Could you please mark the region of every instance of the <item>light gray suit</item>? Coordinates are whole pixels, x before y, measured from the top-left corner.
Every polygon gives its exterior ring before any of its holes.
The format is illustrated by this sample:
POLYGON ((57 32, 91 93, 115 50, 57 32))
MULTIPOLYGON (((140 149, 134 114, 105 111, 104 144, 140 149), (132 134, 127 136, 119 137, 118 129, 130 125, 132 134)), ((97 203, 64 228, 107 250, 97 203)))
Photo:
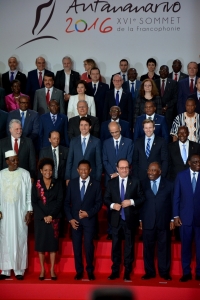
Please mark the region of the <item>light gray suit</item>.
MULTIPOLYGON (((37 111, 39 115, 41 115, 49 112, 48 106, 46 100, 46 93, 45 88, 40 89, 36 90, 34 98, 33 109, 33 110, 37 111)), ((57 100, 60 106, 60 113, 65 114, 64 106, 64 102, 63 93, 62 91, 53 87, 52 95, 50 100, 57 100)))

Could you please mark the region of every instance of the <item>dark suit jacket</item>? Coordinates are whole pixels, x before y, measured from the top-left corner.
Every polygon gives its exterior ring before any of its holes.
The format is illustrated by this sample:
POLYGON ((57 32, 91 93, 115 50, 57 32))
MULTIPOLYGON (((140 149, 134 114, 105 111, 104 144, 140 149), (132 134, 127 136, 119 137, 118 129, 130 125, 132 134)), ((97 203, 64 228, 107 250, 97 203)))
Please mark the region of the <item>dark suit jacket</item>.
MULTIPOLYGON (((133 199, 135 204, 135 206, 129 206, 125 208, 124 209, 125 215, 125 219, 128 227, 133 229, 133 226, 137 226, 138 224, 139 209, 140 209, 145 200, 144 194, 142 189, 140 183, 139 179, 129 176, 128 179, 125 196, 125 199, 133 199)), ((104 201, 107 207, 110 209, 110 205, 113 203, 117 203, 121 204, 120 192, 119 187, 119 177, 115 177, 109 181, 105 192, 104 201)), ((112 210, 111 211, 111 226, 116 227, 118 227, 120 219, 120 211, 112 210)))
MULTIPOLYGON (((12 92, 11 88, 11 84, 9 76, 9 71, 3 74, 2 75, 2 86, 5 90, 5 95, 11 94, 12 92)), ((16 75, 15 80, 19 80, 21 84, 21 92, 25 94, 26 88, 26 75, 19 71, 18 71, 16 75)))
MULTIPOLYGON (((81 80, 80 79, 80 74, 78 72, 71 70, 70 78, 69 83, 69 94, 71 95, 75 95, 77 94, 76 85, 77 81, 81 80)), ((54 86, 58 89, 63 91, 64 94, 65 90, 65 75, 64 68, 63 70, 57 71, 56 75, 55 80, 54 86)))
MULTIPOLYGON (((74 137, 80 135, 79 124, 80 117, 78 116, 76 116, 69 119, 68 130, 68 136, 70 140, 74 137)), ((90 134, 98 138, 99 136, 99 131, 100 129, 99 122, 98 118, 90 115, 88 115, 86 116, 90 118, 92 124, 90 132, 90 134)))
MULTIPOLYGON (((175 180, 176 177, 178 173, 184 170, 189 168, 188 159, 186 163, 185 165, 184 162, 183 162, 181 154, 179 145, 179 141, 175 141, 177 142, 170 143, 169 146, 169 163, 168 178, 171 180, 175 180)), ((189 153, 188 158, 192 155, 195 154, 200 154, 200 144, 197 143, 192 141, 189 141, 189 153)))
POLYGON ((8 114, 8 113, 2 110, 0 110, 0 139, 1 139, 7 136, 6 129, 8 114))
POLYGON ((200 227, 200 203, 199 199, 200 191, 200 175, 198 175, 198 178, 196 186, 195 193, 193 193, 190 173, 190 169, 188 169, 178 173, 176 178, 174 190, 173 205, 173 216, 179 216, 181 220, 183 225, 190 226, 194 223, 195 226, 200 227))
MULTIPOLYGON (((141 81, 137 80, 135 82, 136 84, 134 88, 135 88, 135 95, 133 99, 132 97, 133 101, 133 111, 134 109, 136 100, 139 94, 141 83, 141 81)), ((129 81, 125 81, 122 86, 123 90, 126 92, 131 92, 130 88, 129 81)))
POLYGON ((5 98, 5 90, 4 89, 0 87, 0 109, 6 111, 5 98))
MULTIPOLYGON (((140 80, 141 82, 145 80, 145 79, 149 79, 148 74, 149 73, 142 75, 140 78, 140 80)), ((160 76, 155 73, 154 74, 154 75, 152 79, 155 81, 155 80, 160 78, 160 76)))
POLYGON ((172 209, 173 197, 173 183, 169 181, 161 176, 160 184, 156 195, 155 196, 151 188, 151 181, 147 178, 142 181, 142 186, 145 196, 145 201, 141 209, 140 216, 142 223, 142 228, 151 230, 156 226, 160 230, 169 230, 170 222, 173 217, 172 209))
MULTIPOLYGON (((38 79, 37 69, 35 69, 29 72, 28 73, 26 88, 26 94, 30 96, 31 101, 31 105, 33 106, 33 102, 35 93, 35 91, 41 88, 44 88, 44 84, 42 81, 42 86, 40 87, 38 79)), ((54 76, 54 73, 46 69, 44 71, 44 75, 48 73, 54 76)))
POLYGON ((196 107, 195 112, 198 112, 196 113, 200 114, 200 102, 198 98, 197 97, 197 92, 192 94, 191 94, 187 97, 189 98, 193 98, 194 99, 196 103, 196 107))
POLYGON ((92 86, 92 82, 89 82, 87 85, 87 93, 89 96, 93 96, 94 98, 95 103, 96 107, 96 115, 101 123, 103 120, 103 113, 105 101, 105 99, 107 91, 109 91, 109 85, 101 82, 98 83, 98 87, 96 92, 94 96, 94 91, 92 86))
MULTIPOLYGON (((165 117, 157 114, 155 114, 154 117, 155 126, 155 130, 154 132, 156 136, 158 136, 163 137, 166 141, 168 144, 169 138, 169 133, 165 117)), ((142 123, 146 118, 146 114, 144 114, 142 115, 137 117, 136 122, 134 128, 134 133, 133 138, 134 142, 139 138, 145 136, 142 123)))
POLYGON ((105 179, 106 185, 110 178, 110 174, 117 172, 116 165, 117 161, 120 159, 127 159, 130 165, 132 163, 133 149, 133 143, 131 139, 126 138, 122 136, 120 141, 118 154, 116 155, 115 147, 113 138, 112 137, 104 141, 103 146, 103 155, 102 153, 103 160, 103 164, 105 171, 105 179))
MULTIPOLYGON (((180 81, 188 77, 188 75, 184 73, 180 72, 179 80, 177 81, 180 81)), ((169 72, 168 78, 173 79, 175 78, 172 78, 173 74, 173 73, 172 71, 170 74, 169 72)))
POLYGON ((63 146, 69 146, 68 133, 67 135, 68 123, 68 119, 66 115, 62 114, 57 114, 57 119, 54 126, 49 112, 45 114, 41 115, 39 119, 39 133, 40 149, 44 147, 50 146, 49 137, 49 133, 54 130, 59 132, 60 134, 60 144, 63 146))
MULTIPOLYGON (((38 137, 39 133, 39 117, 38 113, 32 110, 28 109, 27 111, 22 134, 24 137, 28 137, 29 138, 33 141, 38 137)), ((21 121, 21 119, 20 110, 18 109, 10 112, 9 111, 7 122, 7 132, 8 136, 10 134, 9 127, 9 122, 13 119, 17 119, 21 121)))
MULTIPOLYGON (((119 124, 121 127, 121 135, 124 137, 132 139, 130 138, 132 138, 131 129, 130 131, 130 126, 129 122, 119 119, 119 124)), ((108 129, 108 126, 111 121, 112 120, 107 120, 109 121, 105 121, 101 124, 101 128, 100 137, 102 144, 103 142, 103 141, 111 137, 111 135, 108 129)))
POLYGON ((76 178, 78 175, 77 169, 79 161, 83 159, 91 161, 90 162, 92 171, 90 172, 91 177, 101 182, 102 168, 101 148, 101 144, 99 139, 91 135, 90 136, 84 155, 83 156, 81 142, 81 137, 80 135, 71 140, 70 145, 69 151, 66 168, 65 179, 67 180, 76 178))
MULTIPOLYGON (((19 150, 18 153, 19 163, 19 167, 23 168, 30 172, 31 178, 35 178, 36 174, 36 160, 34 147, 32 142, 30 138, 25 137, 21 137, 20 142, 19 150)), ((5 138, 0 140, 0 170, 4 169, 8 167, 5 160, 5 152, 11 150, 12 150, 11 136, 5 138)))
MULTIPOLYGON (((120 118, 123 120, 128 121, 132 129, 132 124, 133 108, 132 97, 131 93, 127 92, 129 93, 123 91, 122 94, 119 104, 120 110, 121 108, 121 113, 120 118)), ((114 90, 110 90, 112 91, 108 91, 106 95, 104 109, 104 121, 105 121, 111 118, 110 117, 109 112, 111 107, 116 105, 116 103, 114 95, 114 90)))
MULTIPOLYGON (((61 180, 65 180, 65 171, 68 154, 69 149, 66 147, 59 145, 59 157, 58 174, 58 178, 61 180)), ((43 158, 49 158, 53 159, 52 147, 50 146, 43 148, 40 151, 39 156, 39 160, 43 158)), ((39 177, 41 177, 40 175, 39 177)))
MULTIPOLYGON (((189 86, 189 77, 186 78, 178 82, 178 99, 177 106, 178 114, 185 112, 185 107, 186 101, 189 95, 191 94, 189 86)), ((195 94, 197 90, 195 86, 194 87, 194 92, 195 94)), ((196 79, 195 84, 196 86, 196 82, 198 78, 197 76, 196 79)))
POLYGON ((81 223, 86 225, 95 226, 95 216, 101 208, 102 204, 101 187, 100 182, 97 181, 90 177, 90 180, 87 187, 84 197, 82 201, 81 200, 80 192, 79 177, 76 178, 71 180, 70 181, 67 189, 67 193, 65 201, 65 211, 68 221, 75 219, 80 222, 79 215, 79 211, 82 210, 87 212, 88 214, 88 218, 85 218, 81 219, 81 223))
POLYGON ((162 176, 166 177, 168 169, 168 152, 167 145, 166 141, 162 138, 157 136, 155 136, 150 153, 149 157, 147 158, 145 151, 145 137, 143 137, 137 140, 134 145, 133 159, 133 163, 132 168, 134 176, 142 180, 147 176, 147 170, 150 163, 154 162, 158 162, 161 164, 162 176))

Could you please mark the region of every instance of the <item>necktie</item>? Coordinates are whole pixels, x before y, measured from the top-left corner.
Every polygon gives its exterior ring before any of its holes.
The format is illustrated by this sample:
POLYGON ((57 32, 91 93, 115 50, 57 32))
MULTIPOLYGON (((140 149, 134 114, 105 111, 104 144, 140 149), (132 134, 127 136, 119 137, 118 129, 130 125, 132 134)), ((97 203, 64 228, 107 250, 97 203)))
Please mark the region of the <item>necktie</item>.
POLYGON ((47 105, 49 104, 50 100, 50 90, 48 90, 46 95, 46 99, 47 105))
POLYGON ((83 138, 82 147, 82 151, 83 155, 84 155, 86 148, 86 141, 85 143, 86 139, 87 138, 83 138))
POLYGON ((39 79, 39 85, 41 89, 42 86, 42 72, 39 72, 39 77, 38 81, 39 79))
POLYGON ((116 141, 116 148, 115 146, 116 156, 117 156, 119 148, 118 141, 116 141))
POLYGON ((125 74, 123 74, 122 76, 123 78, 124 83, 126 79, 125 77, 125 74))
MULTIPOLYGON (((125 197, 124 184, 124 179, 122 179, 121 184, 121 193, 120 194, 121 202, 123 202, 125 197)), ((124 221, 125 219, 125 215, 124 208, 121 208, 121 213, 120 211, 121 217, 124 221)))
POLYGON ((53 149, 53 154, 54 168, 54 178, 57 179, 58 178, 58 174, 57 161, 56 153, 56 149, 53 149))
POLYGON ((194 79, 191 79, 190 84, 190 92, 193 93, 194 92, 194 88, 193 83, 194 79))
POLYGON ((135 96, 134 83, 135 82, 131 82, 131 86, 132 84, 131 89, 132 98, 136 97, 135 96))
POLYGON ((182 152, 182 158, 184 162, 184 164, 186 164, 187 158, 187 154, 185 146, 187 145, 183 144, 182 147, 183 145, 182 152))
POLYGON ((117 91, 116 96, 116 100, 115 98, 116 102, 116 106, 120 105, 119 104, 119 91, 117 91))
POLYGON ((158 194, 157 193, 157 188, 156 181, 153 181, 152 192, 153 190, 154 195, 158 194))
POLYGON ((195 192, 196 184, 196 179, 195 174, 196 174, 194 171, 192 181, 193 194, 195 192))
POLYGON ((177 81, 178 81, 178 74, 176 72, 175 75, 174 80, 177 81))
POLYGON ((165 80, 162 80, 161 93, 162 98, 163 97, 165 88, 165 80))
POLYGON ((150 144, 151 138, 148 138, 148 141, 146 147, 146 153, 147 159, 149 157, 150 153, 150 144))
POLYGON ((22 112, 21 116, 21 120, 22 130, 24 126, 25 117, 24 116, 24 112, 22 112))
POLYGON ((94 94, 95 96, 96 90, 96 85, 95 83, 93 87, 94 94))
POLYGON ((152 117, 148 117, 149 120, 152 120, 152 117))
POLYGON ((80 191, 81 200, 82 202, 84 197, 85 191, 85 182, 87 181, 83 180, 82 179, 82 184, 83 184, 80 191))
POLYGON ((15 151, 18 155, 18 141, 17 143, 18 139, 15 139, 14 148, 15 151))
POLYGON ((14 79, 14 72, 11 72, 10 81, 12 82, 14 79))
POLYGON ((55 115, 52 115, 52 120, 54 127, 55 125, 56 119, 55 115))

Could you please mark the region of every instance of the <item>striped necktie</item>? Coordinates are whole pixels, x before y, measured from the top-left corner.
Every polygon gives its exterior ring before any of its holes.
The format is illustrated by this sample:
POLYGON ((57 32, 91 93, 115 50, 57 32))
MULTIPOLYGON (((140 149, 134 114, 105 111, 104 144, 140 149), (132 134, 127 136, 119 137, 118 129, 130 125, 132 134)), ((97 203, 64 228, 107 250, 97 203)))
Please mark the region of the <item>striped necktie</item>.
POLYGON ((149 157, 150 153, 150 144, 151 138, 148 138, 148 141, 146 147, 146 153, 147 159, 149 157))

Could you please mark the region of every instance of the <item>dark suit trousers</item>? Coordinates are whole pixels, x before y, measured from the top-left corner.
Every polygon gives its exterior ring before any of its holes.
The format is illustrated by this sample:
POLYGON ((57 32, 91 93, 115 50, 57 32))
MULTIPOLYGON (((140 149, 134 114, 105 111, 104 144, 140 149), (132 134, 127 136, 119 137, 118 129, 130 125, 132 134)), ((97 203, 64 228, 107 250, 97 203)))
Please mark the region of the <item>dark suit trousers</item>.
POLYGON ((192 243, 193 237, 195 238, 196 254, 196 275, 200 276, 200 227, 197 227, 193 225, 191 226, 187 226, 183 225, 180 227, 181 247, 181 260, 182 264, 183 274, 186 275, 191 273, 190 262, 191 264, 192 254, 192 243))
POLYGON ((93 224, 87 223, 87 225, 83 224, 82 220, 78 220, 79 222, 79 226, 77 230, 76 230, 72 228, 72 240, 74 253, 75 263, 75 268, 77 273, 80 273, 84 271, 84 269, 82 257, 82 238, 84 235, 84 246, 86 257, 86 261, 87 265, 86 268, 87 272, 93 272, 94 270, 93 262, 94 258, 94 246, 93 242, 94 232, 94 222, 93 224))
POLYGON ((134 258, 134 250, 135 232, 135 228, 129 229, 127 225, 126 221, 125 221, 121 219, 119 224, 117 228, 116 227, 112 227, 112 261, 113 263, 112 268, 112 272, 118 272, 119 274, 120 268, 122 254, 121 247, 122 240, 120 237, 120 231, 123 230, 124 232, 125 237, 124 254, 124 264, 125 270, 127 273, 131 273, 132 269, 132 265, 134 258))
POLYGON ((164 230, 159 230, 156 226, 152 229, 153 230, 143 229, 143 233, 144 255, 144 260, 145 272, 150 275, 155 276, 156 274, 154 262, 154 257, 156 241, 157 241, 158 259, 158 268, 160 276, 163 276, 169 273, 170 269, 171 252, 170 243, 170 229, 164 230))

